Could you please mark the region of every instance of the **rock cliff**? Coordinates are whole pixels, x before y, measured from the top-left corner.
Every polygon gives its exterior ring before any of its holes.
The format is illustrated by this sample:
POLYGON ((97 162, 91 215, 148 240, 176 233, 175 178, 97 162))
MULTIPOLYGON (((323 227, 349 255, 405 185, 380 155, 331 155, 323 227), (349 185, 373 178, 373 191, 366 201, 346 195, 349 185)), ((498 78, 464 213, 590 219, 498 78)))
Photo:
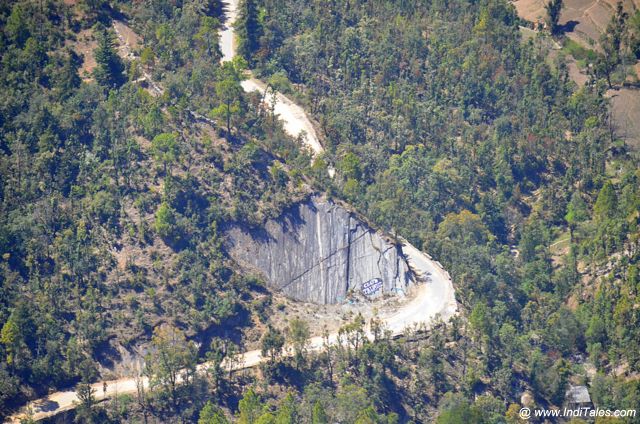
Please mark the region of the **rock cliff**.
POLYGON ((379 297, 385 293, 403 294, 412 280, 408 265, 399 248, 343 207, 319 197, 313 197, 308 201, 295 205, 278 219, 268 221, 263 229, 257 230, 234 226, 226 230, 226 247, 231 257, 242 266, 262 274, 270 287, 280 290, 293 299, 323 304, 341 303, 352 293, 371 298, 379 297))

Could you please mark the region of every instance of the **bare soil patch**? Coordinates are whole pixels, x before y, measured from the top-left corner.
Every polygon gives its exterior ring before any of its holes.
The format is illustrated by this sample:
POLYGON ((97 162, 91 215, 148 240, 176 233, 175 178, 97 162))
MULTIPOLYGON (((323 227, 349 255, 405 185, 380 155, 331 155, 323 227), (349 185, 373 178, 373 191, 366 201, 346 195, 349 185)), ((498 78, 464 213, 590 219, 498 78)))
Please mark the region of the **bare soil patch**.
MULTIPOLYGON (((585 48, 599 50, 598 41, 601 35, 605 30, 616 9, 617 0, 565 0, 560 22, 566 29, 565 35, 585 48)), ((608 91, 607 96, 611 98, 612 117, 618 136, 624 139, 630 149, 636 151, 640 150, 640 90, 629 88, 622 88, 608 91)), ((543 22, 546 16, 544 5, 546 0, 518 0, 513 2, 519 17, 534 23, 543 22)), ((587 81, 588 77, 579 67, 577 62, 569 56, 567 63, 571 79, 582 88, 587 81)), ((640 8, 640 0, 623 0, 623 6, 628 12, 633 13, 640 8)), ((640 78, 640 63, 634 66, 636 75, 640 78)))
MULTIPOLYGON (((606 28, 616 8, 617 0, 565 0, 560 20, 560 24, 565 26, 567 30, 566 35, 586 48, 596 48, 600 35, 606 28)), ((513 2, 519 17, 534 23, 543 22, 546 17, 545 0, 518 0, 513 2)), ((640 8, 640 0, 622 0, 626 11, 632 12, 640 8)))
POLYGON ((134 53, 137 51, 141 44, 141 37, 137 34, 127 25, 123 22, 117 20, 113 22, 113 28, 118 38, 119 44, 118 51, 121 57, 125 59, 131 59, 135 58, 134 53))
POLYGON ((91 29, 86 29, 79 32, 76 36, 76 41, 67 40, 66 46, 72 49, 77 54, 83 58, 83 63, 79 71, 80 76, 84 81, 88 81, 92 80, 92 73, 96 66, 96 61, 94 55, 94 51, 97 46, 97 42, 91 29))
POLYGON ((607 95, 611 100, 611 107, 612 115, 616 131, 619 137, 623 139, 631 150, 640 151, 640 90, 631 88, 622 88, 617 90, 608 90, 607 95))
POLYGON ((571 79, 573 81, 580 87, 584 86, 588 80, 588 76, 580 69, 577 63, 573 58, 569 58, 567 61, 568 72, 571 79))
POLYGON ((526 20, 534 23, 539 22, 543 20, 546 14, 544 7, 544 2, 541 0, 518 0, 513 2, 514 7, 515 6, 518 16, 526 20))

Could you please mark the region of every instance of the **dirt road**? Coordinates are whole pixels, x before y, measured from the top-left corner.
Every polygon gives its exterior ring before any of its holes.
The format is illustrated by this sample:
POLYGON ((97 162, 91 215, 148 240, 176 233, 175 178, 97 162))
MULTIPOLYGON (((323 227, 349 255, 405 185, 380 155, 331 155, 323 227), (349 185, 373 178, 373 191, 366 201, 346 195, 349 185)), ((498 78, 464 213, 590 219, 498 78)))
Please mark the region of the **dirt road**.
MULTIPOLYGON (((437 316, 446 321, 457 313, 457 307, 453 285, 449 275, 437 262, 404 240, 402 250, 416 278, 416 283, 396 311, 386 313, 380 317, 385 327, 395 335, 401 334, 406 328, 421 326, 427 329, 437 316)), ((41 420, 74 409, 79 401, 77 391, 61 391, 30 403, 18 413, 8 418, 8 423, 19 423, 21 419, 29 416, 35 420, 41 420)), ((317 154, 323 150, 304 111, 283 95, 277 93, 276 111, 285 122, 285 129, 293 135, 302 131, 307 133, 307 143, 317 154)), ((96 401, 100 401, 120 395, 134 395, 149 388, 149 379, 145 377, 132 377, 92 384, 96 401)), ((247 351, 222 365, 227 369, 237 370, 254 367, 264 361, 259 350, 247 351)), ((232 27, 228 24, 222 32, 221 45, 223 60, 231 60, 234 56, 234 52, 232 27)), ((338 337, 334 332, 325 340, 321 337, 314 337, 309 340, 308 351, 321 351, 327 342, 333 344, 337 343, 338 337)), ((264 84, 257 80, 251 79, 243 82, 243 88, 247 91, 264 90, 264 84)), ((237 0, 224 0, 228 15, 233 20, 237 14, 237 0)), ((210 364, 204 363, 197 367, 199 371, 204 371, 210 364)), ((292 349, 287 348, 288 355, 292 349)))
POLYGON ((222 2, 225 15, 225 22, 221 32, 220 33, 220 40, 219 42, 222 55, 222 62, 232 61, 236 54, 235 35, 233 26, 237 19, 238 15, 238 8, 239 0, 224 0, 222 2))
MULTIPOLYGON (((265 99, 269 108, 274 107, 274 114, 282 120, 285 132, 295 138, 304 133, 304 144, 310 149, 314 156, 325 151, 321 144, 314 128, 303 109, 287 97, 281 93, 270 90, 265 99)), ((242 82, 241 84, 245 92, 250 92, 257 91, 264 96, 266 89, 266 84, 259 80, 252 78, 242 82)))
MULTIPOLYGON (((409 293, 405 301, 396 310, 380 317, 385 327, 395 335, 400 335, 406 328, 421 327, 428 329, 437 316, 446 321, 457 313, 457 307, 453 285, 448 273, 433 259, 405 241, 401 247, 413 272, 421 282, 413 287, 413 293, 409 293)), ((50 417, 75 408, 79 401, 76 391, 62 391, 29 403, 21 412, 10 417, 7 422, 16 423, 30 415, 32 419, 39 420, 50 417)), ((103 381, 93 384, 95 400, 99 401, 121 395, 136 395, 140 389, 148 390, 150 380, 146 377, 130 377, 106 382, 106 391, 103 381)), ((253 350, 240 355, 230 362, 223 363, 223 368, 237 370, 254 367, 264 361, 259 350, 253 350)), ((308 351, 321 351, 327 342, 321 337, 314 337, 309 340, 308 351)), ((328 336, 328 344, 337 344, 337 333, 328 336)), ((211 364, 203 363, 197 367, 200 372, 204 370, 211 364)), ((286 348, 287 354, 291 352, 291 348, 286 348)))
MULTIPOLYGON (((304 144, 310 149, 314 156, 323 153, 324 149, 312 123, 303 109, 286 96, 281 93, 270 90, 265 97, 267 86, 264 82, 254 78, 250 78, 242 82, 242 86, 245 92, 249 93, 256 91, 262 95, 266 103, 269 108, 274 107, 274 112, 283 122, 285 132, 294 138, 304 134, 304 144)), ((222 62, 232 61, 236 54, 236 43, 234 30, 233 26, 238 16, 238 0, 223 0, 226 22, 221 32, 220 41, 220 49, 222 53, 222 62)))

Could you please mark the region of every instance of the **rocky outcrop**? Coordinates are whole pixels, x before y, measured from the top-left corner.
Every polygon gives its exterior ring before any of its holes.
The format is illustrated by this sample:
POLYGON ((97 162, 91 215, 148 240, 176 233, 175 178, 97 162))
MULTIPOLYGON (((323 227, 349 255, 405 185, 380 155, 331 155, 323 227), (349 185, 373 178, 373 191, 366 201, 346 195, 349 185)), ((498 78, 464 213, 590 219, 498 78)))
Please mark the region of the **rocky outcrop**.
POLYGON ((351 294, 374 298, 386 293, 403 294, 412 279, 408 265, 399 248, 343 207, 320 197, 313 197, 308 201, 295 205, 278 219, 268 221, 263 229, 257 230, 234 226, 226 230, 226 247, 231 257, 242 266, 262 274, 270 287, 278 289, 293 299, 323 304, 342 303, 351 294))

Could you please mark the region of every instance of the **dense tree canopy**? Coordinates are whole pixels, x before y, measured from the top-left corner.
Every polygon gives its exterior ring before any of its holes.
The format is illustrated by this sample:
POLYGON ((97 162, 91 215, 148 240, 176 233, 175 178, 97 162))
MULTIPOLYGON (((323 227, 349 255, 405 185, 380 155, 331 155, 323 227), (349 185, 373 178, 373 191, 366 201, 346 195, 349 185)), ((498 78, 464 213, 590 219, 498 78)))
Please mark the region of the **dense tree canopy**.
POLYGON ((633 408, 639 405, 640 333, 638 256, 640 252, 640 179, 637 158, 620 143, 610 124, 605 88, 616 83, 623 62, 640 51, 639 18, 618 9, 603 36, 594 83, 577 89, 560 60, 550 60, 541 40, 522 41, 513 7, 504 0, 397 1, 393 0, 244 0, 236 26, 241 59, 219 66, 218 33, 223 11, 219 1, 64 2, 23 0, 0 4, 0 345, 0 416, 47 391, 76 387, 81 397, 77 422, 212 422, 280 423, 515 422, 523 393, 544 406, 562 406, 568 384, 587 383, 596 407, 633 408), (230 224, 257 227, 315 189, 345 200, 393 236, 403 236, 441 261, 453 277, 462 314, 449 323, 393 341, 378 321, 366 323, 361 316, 350 317, 338 332, 344 343, 311 355, 305 343, 312 331, 303 316, 277 324, 269 320, 280 305, 256 278, 242 273, 223 250, 223 229, 230 224), (247 65, 274 90, 286 91, 311 113, 327 151, 312 162, 272 114, 264 113, 259 94, 244 94, 240 86, 247 65), (146 357, 143 373, 151 379, 150 389, 97 406, 90 384, 104 377, 99 372, 124 360, 123 353, 146 357), (235 353, 249 349, 260 349, 270 362, 259 371, 232 373, 226 366, 241 360, 235 353), (127 52, 111 27, 114 20, 127 23, 142 38, 127 52), (213 361, 202 373, 195 372, 198 361, 213 361), (375 330, 375 342, 366 338, 366 324, 375 330), (333 180, 326 175, 329 165, 337 171, 333 180))

